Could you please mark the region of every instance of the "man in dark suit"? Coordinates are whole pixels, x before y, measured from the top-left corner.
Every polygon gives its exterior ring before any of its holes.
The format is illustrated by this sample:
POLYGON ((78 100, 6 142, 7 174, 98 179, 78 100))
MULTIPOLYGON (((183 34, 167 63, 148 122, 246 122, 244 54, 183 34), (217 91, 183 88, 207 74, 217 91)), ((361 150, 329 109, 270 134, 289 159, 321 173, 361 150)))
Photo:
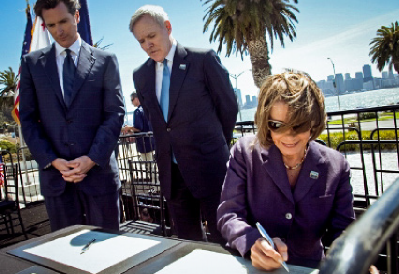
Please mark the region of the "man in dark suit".
POLYGON ((229 155, 229 146, 236 120, 238 108, 227 70, 221 65, 220 60, 213 50, 187 48, 177 43, 171 35, 172 28, 169 19, 161 7, 155 6, 143 6, 133 14, 130 24, 130 30, 150 58, 142 65, 134 71, 133 78, 136 89, 145 112, 148 116, 153 128, 156 146, 156 158, 159 169, 161 188, 166 200, 179 237, 194 240, 206 240, 201 221, 202 216, 207 222, 211 241, 220 241, 221 237, 216 228, 216 210, 220 200, 221 188, 226 171, 226 165, 229 155))
POLYGON ((23 136, 34 158, 38 163, 41 189, 41 193, 45 198, 45 202, 51 225, 53 231, 73 224, 88 224, 113 229, 119 229, 119 214, 118 191, 120 187, 117 162, 113 153, 123 121, 124 111, 117 58, 113 55, 92 47, 82 41, 77 31, 80 6, 78 0, 38 0, 34 8, 36 15, 42 17, 56 43, 46 48, 30 53, 22 58, 21 70, 20 116, 23 136))

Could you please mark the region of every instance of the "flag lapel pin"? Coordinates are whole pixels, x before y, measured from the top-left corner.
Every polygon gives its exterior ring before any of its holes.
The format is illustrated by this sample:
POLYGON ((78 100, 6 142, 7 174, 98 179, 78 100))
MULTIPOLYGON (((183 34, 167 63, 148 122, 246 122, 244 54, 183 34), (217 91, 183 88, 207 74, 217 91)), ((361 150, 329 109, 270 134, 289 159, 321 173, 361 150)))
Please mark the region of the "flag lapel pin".
POLYGON ((179 67, 180 70, 186 70, 186 64, 180 64, 179 67))
POLYGON ((318 179, 319 175, 319 173, 315 171, 311 171, 310 174, 310 178, 314 179, 318 179))

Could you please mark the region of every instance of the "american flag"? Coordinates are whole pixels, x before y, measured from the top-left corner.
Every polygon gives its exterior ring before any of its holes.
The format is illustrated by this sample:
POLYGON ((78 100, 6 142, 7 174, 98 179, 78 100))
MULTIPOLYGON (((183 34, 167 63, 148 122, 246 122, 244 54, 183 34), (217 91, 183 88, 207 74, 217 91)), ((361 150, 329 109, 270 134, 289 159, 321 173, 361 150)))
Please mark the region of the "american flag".
POLYGON ((81 8, 79 9, 80 21, 78 24, 78 31, 80 35, 80 36, 84 41, 90 45, 94 45, 93 44, 91 33, 90 19, 89 18, 88 5, 87 0, 79 0, 81 8))
MULTIPOLYGON (((22 49, 21 57, 26 54, 29 53, 31 41, 32 33, 32 21, 29 4, 28 3, 26 10, 27 21, 22 49)), ((19 83, 20 77, 20 73, 21 67, 19 67, 17 78, 17 86, 15 92, 15 98, 14 107, 12 111, 12 115, 15 121, 19 124, 20 124, 19 117, 19 93, 20 81, 19 83)))
MULTIPOLYGON (((25 37, 23 45, 21 57, 29 52, 37 50, 48 46, 52 43, 50 41, 50 36, 48 31, 41 17, 37 16, 36 15, 35 22, 32 27, 32 21, 30 12, 30 8, 29 3, 26 12, 28 21, 26 27, 25 33, 25 37)), ((20 73, 21 67, 19 67, 17 79, 17 86, 15 94, 14 108, 12 112, 14 119, 20 125, 19 116, 19 102, 20 100, 19 95, 20 81, 19 83, 20 77, 20 73)))
POLYGON ((1 188, 4 184, 4 170, 3 165, 5 164, 1 163, 0 164, 0 186, 1 188))

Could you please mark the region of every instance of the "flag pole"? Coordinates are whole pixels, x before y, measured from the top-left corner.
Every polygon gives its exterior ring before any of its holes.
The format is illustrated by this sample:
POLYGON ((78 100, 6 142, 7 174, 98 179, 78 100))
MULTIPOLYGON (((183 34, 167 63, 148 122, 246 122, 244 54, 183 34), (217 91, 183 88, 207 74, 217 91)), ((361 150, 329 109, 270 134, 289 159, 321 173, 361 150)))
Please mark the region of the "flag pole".
MULTIPOLYGON (((26 145, 23 138, 21 125, 20 123, 16 123, 18 124, 18 131, 19 135, 20 147, 22 159, 23 164, 24 168, 25 186, 28 186, 32 184, 29 180, 29 178, 27 170, 27 163, 25 154, 24 150, 25 151, 24 147, 26 147, 26 145)), ((26 14, 28 14, 29 11, 30 13, 30 9, 29 0, 26 0, 27 6, 26 10, 26 14)), ((22 189, 24 189, 22 183, 21 181, 21 185, 22 189)), ((26 203, 25 196, 24 194, 24 200, 26 205, 26 203)), ((22 174, 22 169, 20 166, 20 168, 22 174)), ((18 158, 18 153, 17 156, 18 158)))

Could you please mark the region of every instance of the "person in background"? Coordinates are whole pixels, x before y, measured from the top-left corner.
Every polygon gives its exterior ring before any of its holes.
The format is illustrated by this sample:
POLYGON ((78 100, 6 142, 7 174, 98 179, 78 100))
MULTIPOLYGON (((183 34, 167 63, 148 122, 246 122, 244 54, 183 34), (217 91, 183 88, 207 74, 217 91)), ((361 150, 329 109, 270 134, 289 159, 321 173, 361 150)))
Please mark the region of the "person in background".
POLYGON ((34 158, 38 162, 41 193, 44 197, 52 231, 76 224, 89 224, 119 231, 119 189, 121 185, 117 163, 114 152, 122 125, 125 111, 123 103, 117 58, 114 54, 90 46, 81 39, 77 31, 80 4, 78 0, 37 0, 34 9, 36 15, 41 17, 55 42, 50 46, 23 56, 21 62, 20 97, 20 119, 24 138, 34 158))
POLYGON ((222 65, 219 58, 213 50, 187 48, 178 43, 172 36, 172 25, 162 7, 146 5, 136 10, 130 21, 130 30, 148 56, 148 60, 134 71, 133 76, 134 84, 145 113, 149 118, 153 129, 156 146, 156 158, 162 192, 165 197, 179 238, 195 240, 207 240, 202 223, 202 216, 207 222, 210 234, 208 240, 217 242, 223 241, 216 227, 216 210, 220 200, 221 188, 226 171, 226 165, 229 155, 229 146, 236 121, 238 109, 235 95, 229 79, 229 73, 222 65))
POLYGON ((350 182, 350 166, 342 154, 314 141, 325 128, 326 116, 323 94, 314 81, 306 74, 293 72, 284 72, 267 78, 260 89, 259 102, 255 116, 255 123, 258 129, 256 136, 244 137, 239 139, 232 149, 217 215, 219 229, 231 248, 238 250, 241 255, 251 257, 253 266, 260 269, 271 270, 281 267, 282 260, 297 265, 316 267, 325 256, 321 238, 335 240, 355 218, 352 189, 350 182), (273 249, 257 230, 256 222, 260 223, 272 238, 277 250, 273 249))
MULTIPOLYGON (((148 132, 152 132, 152 127, 144 113, 143 107, 141 106, 140 101, 136 92, 133 92, 130 97, 131 97, 131 101, 134 107, 136 108, 133 114, 133 126, 127 125, 122 128, 122 134, 136 133, 140 132, 144 133, 148 132)), ((136 146, 137 150, 140 154, 141 160, 149 161, 153 161, 153 152, 155 149, 155 144, 154 139, 151 135, 151 137, 136 137, 136 146)))

